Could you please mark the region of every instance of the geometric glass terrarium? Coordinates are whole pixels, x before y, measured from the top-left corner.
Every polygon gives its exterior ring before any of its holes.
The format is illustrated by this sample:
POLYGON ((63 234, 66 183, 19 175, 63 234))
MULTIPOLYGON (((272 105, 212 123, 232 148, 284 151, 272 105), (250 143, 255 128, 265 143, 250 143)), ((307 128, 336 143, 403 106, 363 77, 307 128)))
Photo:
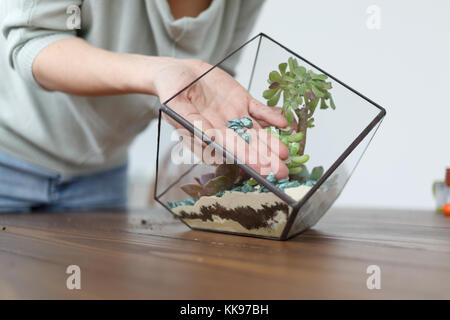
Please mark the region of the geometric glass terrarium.
MULTIPOLYGON (((328 210, 342 191, 374 135, 386 113, 385 109, 310 62, 264 34, 259 34, 210 69, 192 83, 186 83, 186 87, 161 105, 159 116, 155 199, 192 229, 227 233, 281 240, 289 239, 314 225, 328 210), (271 128, 266 129, 289 149, 290 156, 286 161, 289 168, 289 178, 277 180, 273 174, 261 175, 240 159, 235 152, 213 139, 192 123, 178 114, 171 106, 176 97, 201 82, 207 83, 220 70, 227 70, 230 62, 234 62, 239 58, 236 80, 256 99, 275 108, 282 108, 285 116, 291 121, 290 129, 271 128), (205 161, 203 155, 206 149, 214 159, 205 161)), ((253 126, 246 118, 230 118, 228 127, 233 130, 241 143, 251 145, 252 141, 248 132, 253 126)), ((223 105, 228 101, 225 95, 223 105)))

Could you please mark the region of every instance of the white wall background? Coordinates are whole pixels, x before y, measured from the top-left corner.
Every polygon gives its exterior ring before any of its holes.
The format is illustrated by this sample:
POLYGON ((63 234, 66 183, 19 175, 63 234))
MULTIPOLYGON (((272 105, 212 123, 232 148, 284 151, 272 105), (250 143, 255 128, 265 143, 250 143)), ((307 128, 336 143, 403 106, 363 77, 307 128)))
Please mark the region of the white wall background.
MULTIPOLYGON (((336 205, 349 206, 415 208, 432 208, 434 204, 431 192, 431 181, 443 178, 445 167, 450 165, 450 83, 448 76, 450 69, 450 0, 338 0, 267 0, 252 33, 264 32, 321 67, 380 104, 386 107, 388 113, 380 129, 336 205), (377 5, 381 10, 381 25, 379 30, 371 30, 365 25, 369 15, 365 12, 370 5, 377 5)), ((131 161, 130 176, 136 181, 149 181, 153 172, 156 136, 155 126, 151 125, 135 142, 131 150, 131 161)))

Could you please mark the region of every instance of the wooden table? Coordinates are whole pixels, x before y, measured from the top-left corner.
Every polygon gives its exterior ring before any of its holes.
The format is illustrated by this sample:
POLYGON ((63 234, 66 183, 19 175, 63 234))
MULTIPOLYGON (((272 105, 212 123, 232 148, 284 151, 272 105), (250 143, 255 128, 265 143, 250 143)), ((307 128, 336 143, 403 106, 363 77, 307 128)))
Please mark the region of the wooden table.
POLYGON ((430 211, 349 210, 333 209, 314 228, 287 242, 282 242, 190 230, 163 209, 145 211, 92 213, 56 213, 0 214, 0 298, 60 298, 217 299, 270 299, 361 298, 365 299, 392 298, 450 298, 450 219, 430 211), (67 290, 66 285, 66 267, 77 264, 81 270, 81 290, 67 290), (368 276, 365 269, 370 265, 378 265, 381 270, 381 290, 368 290, 366 284, 368 276))

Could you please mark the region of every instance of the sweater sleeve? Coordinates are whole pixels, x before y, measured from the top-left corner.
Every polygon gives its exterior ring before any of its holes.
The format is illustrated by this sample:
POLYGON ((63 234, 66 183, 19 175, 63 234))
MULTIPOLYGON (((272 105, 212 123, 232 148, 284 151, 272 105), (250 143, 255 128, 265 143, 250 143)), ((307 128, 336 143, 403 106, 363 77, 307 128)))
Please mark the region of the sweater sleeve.
POLYGON ((1 4, 0 11, 3 16, 0 20, 0 27, 1 35, 5 38, 7 46, 7 55, 11 66, 26 82, 35 87, 41 88, 33 76, 32 67, 34 60, 41 50, 54 42, 59 40, 76 36, 76 30, 80 16, 82 0, 0 0, 1 4))

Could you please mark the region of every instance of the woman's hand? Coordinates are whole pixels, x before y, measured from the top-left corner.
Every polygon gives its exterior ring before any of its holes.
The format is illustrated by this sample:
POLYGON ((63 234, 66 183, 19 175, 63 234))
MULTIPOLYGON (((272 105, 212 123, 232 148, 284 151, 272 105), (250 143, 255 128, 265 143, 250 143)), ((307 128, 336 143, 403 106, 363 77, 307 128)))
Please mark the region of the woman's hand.
MULTIPOLYGON (((286 178, 288 174, 288 169, 283 161, 288 158, 289 152, 286 146, 262 128, 272 125, 282 128, 287 127, 287 122, 280 109, 266 106, 255 99, 235 80, 223 70, 215 68, 201 79, 168 103, 167 106, 204 132, 235 155, 239 159, 263 175, 273 172, 278 179, 286 178), (247 131, 250 136, 250 143, 238 143, 244 141, 232 130, 227 127, 229 119, 248 117, 253 120, 253 128, 247 131)), ((198 60, 181 60, 173 59, 154 74, 153 83, 156 93, 163 103, 213 66, 198 60)), ((172 124, 179 125, 171 120, 172 124)))

